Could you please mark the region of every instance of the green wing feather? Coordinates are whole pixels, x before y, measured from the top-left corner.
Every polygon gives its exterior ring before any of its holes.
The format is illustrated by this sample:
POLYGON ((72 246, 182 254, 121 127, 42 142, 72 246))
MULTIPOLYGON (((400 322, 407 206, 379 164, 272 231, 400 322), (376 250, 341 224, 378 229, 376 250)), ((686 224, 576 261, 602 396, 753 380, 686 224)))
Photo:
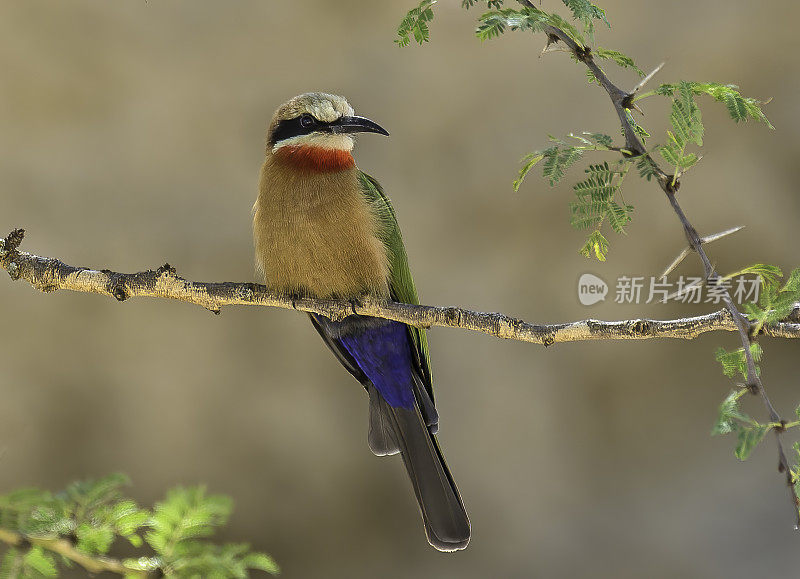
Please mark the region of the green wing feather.
MULTIPOLYGON (((390 262, 390 293, 393 300, 404 303, 413 304, 419 304, 419 299, 410 270, 406 253, 393 207, 377 181, 365 173, 359 171, 359 178, 363 193, 380 220, 381 225, 378 234, 388 250, 390 262)), ((410 335, 417 351, 417 355, 423 380, 433 401, 432 379, 427 339, 425 330, 408 325, 410 335)))

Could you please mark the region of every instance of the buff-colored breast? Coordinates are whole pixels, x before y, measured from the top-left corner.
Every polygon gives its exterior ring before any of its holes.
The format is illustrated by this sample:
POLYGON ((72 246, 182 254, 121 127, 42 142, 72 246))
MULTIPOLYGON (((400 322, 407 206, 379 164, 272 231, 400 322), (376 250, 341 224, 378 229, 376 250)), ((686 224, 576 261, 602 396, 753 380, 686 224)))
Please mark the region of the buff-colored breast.
POLYGON ((388 295, 388 260, 385 246, 376 235, 378 221, 360 190, 356 168, 332 172, 313 172, 300 169, 270 153, 262 168, 259 194, 254 209, 254 236, 257 267, 269 288, 280 293, 324 298, 335 297, 347 298, 368 294, 384 297, 388 295))

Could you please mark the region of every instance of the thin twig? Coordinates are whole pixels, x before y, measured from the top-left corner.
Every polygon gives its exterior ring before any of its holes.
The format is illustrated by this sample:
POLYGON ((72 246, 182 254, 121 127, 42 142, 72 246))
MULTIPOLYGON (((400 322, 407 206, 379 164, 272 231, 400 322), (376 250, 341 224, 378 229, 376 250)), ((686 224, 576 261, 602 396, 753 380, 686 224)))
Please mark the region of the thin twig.
POLYGON ((88 572, 93 573, 109 572, 128 577, 145 577, 149 574, 144 571, 126 566, 121 560, 102 556, 92 556, 77 550, 73 543, 65 538, 51 537, 42 537, 31 535, 26 535, 0 528, 0 541, 12 547, 27 545, 37 546, 62 556, 84 567, 88 572))

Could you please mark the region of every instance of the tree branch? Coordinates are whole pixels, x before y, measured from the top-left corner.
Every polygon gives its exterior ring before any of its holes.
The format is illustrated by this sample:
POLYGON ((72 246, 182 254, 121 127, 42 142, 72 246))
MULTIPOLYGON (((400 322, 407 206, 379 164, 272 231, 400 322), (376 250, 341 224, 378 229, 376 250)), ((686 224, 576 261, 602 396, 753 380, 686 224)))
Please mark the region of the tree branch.
MULTIPOLYGON (((623 152, 623 156, 642 156, 648 158, 656 173, 657 181, 668 199, 682 226, 691 247, 698 255, 703 266, 705 277, 709 284, 717 286, 730 316, 736 326, 745 354, 747 365, 747 386, 755 393, 760 394, 772 423, 784 424, 782 420, 774 408, 757 373, 750 346, 755 337, 751 335, 751 323, 736 307, 728 291, 717 283, 720 279, 703 248, 702 239, 683 211, 677 199, 677 192, 680 186, 678 176, 667 175, 649 154, 643 143, 636 134, 627 119, 626 111, 632 109, 634 92, 624 91, 611 81, 594 60, 591 49, 580 46, 558 27, 546 26, 545 31, 548 36, 548 42, 561 41, 568 47, 571 53, 591 71, 608 94, 621 123, 628 153, 623 152)), ((796 520, 795 528, 800 530, 800 499, 792 481, 790 466, 785 455, 781 439, 784 428, 774 428, 779 460, 778 470, 785 475, 787 484, 789 488, 796 520)), ((529 0, 517 0, 522 5, 530 8, 535 6, 529 0)))
MULTIPOLYGON (((174 299, 199 305, 217 314, 224 305, 251 305, 277 307, 321 314, 336 321, 353 314, 373 316, 426 328, 434 326, 462 328, 502 338, 534 343, 548 346, 556 343, 610 339, 637 340, 656 338, 692 339, 710 331, 737 331, 738 327, 725 309, 704 315, 670 320, 637 319, 618 321, 603 321, 590 319, 567 323, 546 325, 534 324, 502 314, 478 312, 456 307, 445 307, 407 304, 374 300, 366 297, 356 301, 324 300, 285 297, 270 293, 265 286, 252 283, 209 283, 189 281, 177 276, 174 268, 166 264, 157 269, 129 274, 70 266, 57 259, 29 254, 18 249, 25 231, 18 229, 0 242, 0 264, 14 280, 23 279, 41 291, 68 290, 101 294, 123 301, 131 297, 150 297, 174 299)), ((800 338, 800 303, 784 321, 764 326, 762 333, 767 336, 781 338, 800 338)))
POLYGON ((29 545, 38 546, 44 549, 63 556, 79 564, 91 573, 111 572, 128 577, 146 577, 147 573, 137 569, 127 567, 121 560, 102 556, 94 556, 78 551, 70 541, 64 538, 28 536, 12 531, 0 528, 0 541, 14 547, 29 545))

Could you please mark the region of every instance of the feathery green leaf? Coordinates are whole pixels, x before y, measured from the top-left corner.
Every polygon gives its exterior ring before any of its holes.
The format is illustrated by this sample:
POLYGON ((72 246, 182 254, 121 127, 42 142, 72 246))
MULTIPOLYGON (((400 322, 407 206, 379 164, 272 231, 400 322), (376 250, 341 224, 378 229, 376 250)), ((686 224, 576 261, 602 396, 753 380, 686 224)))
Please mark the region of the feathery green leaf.
POLYGON ((722 435, 738 431, 740 422, 750 424, 754 421, 739 409, 739 400, 747 391, 746 389, 732 390, 719 406, 717 421, 713 427, 711 432, 712 436, 717 435, 722 435))
POLYGON ((588 258, 591 258, 593 254, 598 260, 602 262, 606 261, 609 248, 609 245, 607 240, 598 229, 591 233, 586 242, 578 252, 588 258))
POLYGON ((408 12, 399 25, 397 32, 397 37, 394 42, 402 47, 408 46, 412 37, 417 43, 421 45, 425 42, 429 41, 430 34, 428 24, 434 19, 434 13, 432 7, 438 0, 422 0, 418 6, 408 11, 408 12))
POLYGON ((621 67, 634 70, 640 77, 644 77, 645 73, 637 66, 635 64, 632 58, 618 51, 597 47, 593 53, 597 58, 611 60, 621 67))
POLYGON ((742 96, 738 86, 731 84, 724 84, 708 82, 703 83, 697 82, 683 82, 674 84, 662 84, 656 91, 657 95, 674 96, 675 92, 683 85, 688 85, 695 95, 706 94, 725 105, 731 118, 736 122, 743 122, 751 119, 763 123, 770 129, 774 128, 763 112, 762 107, 768 102, 760 101, 756 99, 742 96))
POLYGON ((758 424, 753 426, 740 428, 738 432, 738 443, 735 451, 735 455, 738 459, 743 461, 747 459, 755 447, 764 437, 771 428, 767 425, 758 424))
POLYGON ((634 132, 641 140, 644 143, 646 139, 650 137, 650 134, 642 127, 637 123, 631 113, 630 109, 625 109, 626 120, 633 130, 634 132))
POLYGON ((24 577, 38 576, 49 577, 55 577, 59 574, 55 563, 55 559, 52 554, 47 552, 41 546, 32 546, 23 557, 24 563, 27 573, 23 574, 24 577))
MULTIPOLYGON (((732 351, 728 351, 720 347, 715 352, 715 358, 721 365, 726 376, 733 378, 738 374, 747 379, 747 363, 744 348, 739 348, 732 351)), ((757 342, 750 344, 750 352, 755 362, 759 362, 762 356, 763 351, 761 347, 757 342)), ((756 365, 756 373, 760 375, 760 368, 756 365)))
POLYGON ((636 165, 639 175, 649 181, 658 175, 658 168, 650 157, 649 155, 640 155, 636 161, 636 165))

